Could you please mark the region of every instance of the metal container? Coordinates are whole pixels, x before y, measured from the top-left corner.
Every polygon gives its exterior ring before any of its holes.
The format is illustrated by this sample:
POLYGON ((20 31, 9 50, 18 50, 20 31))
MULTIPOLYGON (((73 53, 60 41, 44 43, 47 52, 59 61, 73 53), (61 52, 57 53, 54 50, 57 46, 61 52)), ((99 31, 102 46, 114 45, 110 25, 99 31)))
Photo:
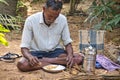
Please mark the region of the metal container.
POLYGON ((84 71, 89 74, 94 74, 95 72, 95 68, 96 56, 96 52, 94 48, 90 46, 90 47, 85 48, 85 52, 83 65, 84 71))
POLYGON ((120 66, 120 53, 119 51, 117 59, 117 62, 120 66))

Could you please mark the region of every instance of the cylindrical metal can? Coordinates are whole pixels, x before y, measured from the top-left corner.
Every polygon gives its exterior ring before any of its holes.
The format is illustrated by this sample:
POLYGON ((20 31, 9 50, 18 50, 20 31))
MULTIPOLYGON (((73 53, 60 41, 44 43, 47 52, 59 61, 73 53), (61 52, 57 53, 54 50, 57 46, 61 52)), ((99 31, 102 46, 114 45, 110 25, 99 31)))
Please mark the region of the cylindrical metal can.
POLYGON ((90 73, 94 74, 95 72, 95 68, 96 56, 96 52, 94 48, 90 49, 92 48, 88 49, 90 48, 85 48, 85 52, 83 65, 84 71, 89 74, 92 74, 90 73))

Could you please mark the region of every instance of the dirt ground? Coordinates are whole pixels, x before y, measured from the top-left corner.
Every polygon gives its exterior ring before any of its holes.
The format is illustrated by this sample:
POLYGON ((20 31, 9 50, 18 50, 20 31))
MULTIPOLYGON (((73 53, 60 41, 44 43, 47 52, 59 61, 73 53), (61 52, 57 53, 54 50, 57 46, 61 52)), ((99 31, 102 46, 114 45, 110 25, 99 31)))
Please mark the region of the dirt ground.
MULTIPOLYGON (((91 78, 87 76, 86 77, 82 79, 83 75, 84 75, 86 74, 82 71, 81 67, 82 66, 77 66, 81 70, 77 70, 73 68, 73 69, 70 70, 68 69, 62 72, 58 73, 51 73, 45 72, 45 71, 41 69, 36 71, 26 72, 22 72, 17 69, 16 65, 18 61, 21 58, 18 58, 14 61, 16 62, 9 63, 2 61, 0 61, 0 80, 88 80, 91 78)), ((71 37, 73 40, 72 46, 73 45, 74 52, 79 52, 79 35, 78 33, 79 29, 86 29, 85 24, 84 26, 83 22, 85 18, 84 16, 69 16, 68 19, 71 35, 71 37)), ((19 45, 20 45, 21 38, 21 34, 15 34, 14 32, 14 36, 11 37, 11 36, 7 34, 7 38, 9 42, 9 46, 7 47, 6 47, 2 45, 0 45, 0 55, 3 55, 8 52, 20 54, 18 55, 21 55, 20 49, 19 45)), ((98 76, 102 75, 111 76, 115 76, 120 77, 120 71, 117 70, 113 71, 109 71, 102 69, 97 69, 96 68, 95 73, 94 77, 95 75, 98 76)), ((103 78, 99 77, 97 77, 95 78, 91 80, 104 80, 103 78)), ((29 11, 31 11, 34 7, 34 11, 33 13, 39 9, 35 9, 38 8, 33 6, 33 8, 30 8, 29 11)), ((120 78, 118 79, 119 78, 115 79, 104 79, 106 80, 119 80, 120 78)), ((63 11, 64 9, 63 13, 67 7, 68 8, 67 6, 64 6, 63 11)), ((81 5, 80 7, 86 8, 84 10, 87 8, 81 5)), ((30 12, 29 14, 27 15, 30 15, 30 12)), ((41 6, 40 4, 39 7, 41 6)), ((87 5, 89 5, 88 3, 87 5)), ((119 43, 118 45, 120 45, 119 43)), ((32 11, 31 13, 32 14, 32 11)))

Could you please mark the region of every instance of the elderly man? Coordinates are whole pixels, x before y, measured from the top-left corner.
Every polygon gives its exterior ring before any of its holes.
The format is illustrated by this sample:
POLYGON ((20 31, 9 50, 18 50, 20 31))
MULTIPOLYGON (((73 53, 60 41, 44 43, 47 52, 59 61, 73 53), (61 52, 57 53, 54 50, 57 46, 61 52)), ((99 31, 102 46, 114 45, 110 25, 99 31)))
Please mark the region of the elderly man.
POLYGON ((74 65, 76 61, 77 64, 81 63, 82 57, 80 56, 73 55, 73 51, 71 43, 72 41, 70 37, 69 29, 68 26, 66 17, 60 13, 63 5, 61 0, 47 0, 43 8, 42 12, 39 12, 34 14, 30 16, 26 19, 23 31, 21 45, 20 45, 23 56, 20 60, 17 65, 18 69, 22 71, 28 71, 37 70, 46 65, 51 64, 59 64, 66 65, 70 67, 74 65), (63 46, 62 44, 63 42, 63 46))

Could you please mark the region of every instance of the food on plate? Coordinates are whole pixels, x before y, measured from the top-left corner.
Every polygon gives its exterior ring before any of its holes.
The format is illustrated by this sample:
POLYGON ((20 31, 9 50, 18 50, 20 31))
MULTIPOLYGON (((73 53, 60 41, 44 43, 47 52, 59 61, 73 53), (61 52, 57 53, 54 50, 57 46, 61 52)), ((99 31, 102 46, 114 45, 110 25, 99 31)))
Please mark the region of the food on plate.
POLYGON ((49 65, 45 67, 47 70, 52 70, 56 68, 57 68, 58 65, 49 65))
POLYGON ((65 67, 61 65, 51 64, 50 65, 44 66, 43 69, 44 70, 48 72, 60 72, 64 70, 65 68, 65 67))

